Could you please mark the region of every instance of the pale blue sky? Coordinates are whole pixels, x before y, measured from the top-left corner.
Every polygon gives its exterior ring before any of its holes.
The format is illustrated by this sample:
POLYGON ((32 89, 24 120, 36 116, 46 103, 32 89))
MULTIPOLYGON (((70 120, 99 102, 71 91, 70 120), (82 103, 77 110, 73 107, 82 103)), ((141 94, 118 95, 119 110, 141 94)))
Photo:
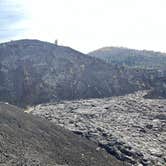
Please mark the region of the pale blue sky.
POLYGON ((25 38, 33 38, 51 42, 54 42, 55 39, 59 39, 60 44, 70 46, 85 53, 104 46, 120 46, 141 49, 147 49, 166 52, 166 1, 164 0, 0 0, 0 42, 25 38))

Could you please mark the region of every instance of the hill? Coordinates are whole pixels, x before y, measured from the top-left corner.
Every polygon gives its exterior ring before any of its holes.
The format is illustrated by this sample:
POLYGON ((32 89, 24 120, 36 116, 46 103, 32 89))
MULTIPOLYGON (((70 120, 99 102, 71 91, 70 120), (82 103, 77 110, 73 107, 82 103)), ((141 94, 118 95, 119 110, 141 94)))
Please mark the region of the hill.
POLYGON ((137 68, 152 69, 166 69, 166 53, 157 52, 144 50, 139 50, 131 49, 120 47, 106 47, 99 49, 89 53, 90 56, 96 57, 106 61, 107 62, 114 64, 118 64, 123 65, 129 67, 137 68))
MULTIPOLYGON (((111 64, 123 66, 128 69, 133 71, 137 70, 137 71, 141 76, 144 72, 146 73, 146 77, 151 78, 152 78, 150 82, 151 86, 153 90, 146 95, 146 97, 153 98, 166 98, 166 53, 157 52, 144 50, 139 50, 131 49, 120 47, 104 47, 102 48, 89 53, 90 56, 98 58, 105 61, 106 62, 111 64), (152 73, 153 70, 153 75, 152 73)), ((134 74, 135 76, 138 74, 134 74)))
POLYGON ((144 71, 130 70, 126 69, 122 66, 110 65, 100 60, 93 57, 90 57, 70 48, 36 40, 19 40, 0 44, 0 100, 21 106, 25 106, 47 102, 63 100, 69 100, 85 98, 96 98, 107 97, 115 95, 120 95, 132 92, 136 90, 151 88, 149 79, 155 77, 155 72, 151 71, 149 75, 144 71))
POLYGON ((122 166, 122 163, 117 160, 109 155, 102 149, 98 149, 96 145, 91 142, 76 135, 60 127, 58 127, 51 123, 43 119, 41 119, 25 113, 23 111, 16 107, 8 104, 0 103, 0 165, 7 166, 31 166, 29 165, 40 166, 88 166, 122 166))

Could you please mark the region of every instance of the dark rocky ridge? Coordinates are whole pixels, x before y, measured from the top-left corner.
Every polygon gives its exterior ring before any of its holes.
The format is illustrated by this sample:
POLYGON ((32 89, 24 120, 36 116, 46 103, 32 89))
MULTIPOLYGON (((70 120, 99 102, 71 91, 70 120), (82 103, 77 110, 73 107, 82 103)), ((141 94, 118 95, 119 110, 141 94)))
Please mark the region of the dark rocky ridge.
POLYGON ((93 143, 74 134, 43 119, 41 119, 25 113, 23 111, 16 107, 8 104, 0 103, 0 165, 3 166, 79 166, 120 166, 124 165, 121 162, 107 154, 104 150, 100 149, 93 143))
POLYGON ((53 101, 78 99, 85 98, 94 98, 107 97, 115 95, 120 95, 132 92, 137 90, 151 88, 149 78, 156 76, 154 71, 152 74, 147 74, 146 71, 129 70, 115 65, 110 65, 100 60, 83 54, 68 47, 59 46, 45 42, 43 42, 36 40, 19 40, 21 41, 16 41, 0 44, 0 101, 4 101, 21 106, 31 105, 36 104, 53 101))
POLYGON ((101 99, 97 99, 74 101, 68 101, 57 103, 39 105, 31 108, 32 114, 42 117, 56 124, 64 127, 97 143, 104 148, 110 153, 114 155, 121 160, 126 161, 132 165, 137 166, 165 166, 166 162, 166 100, 163 99, 161 100, 144 99, 143 96, 148 92, 137 92, 137 93, 124 96, 101 99))

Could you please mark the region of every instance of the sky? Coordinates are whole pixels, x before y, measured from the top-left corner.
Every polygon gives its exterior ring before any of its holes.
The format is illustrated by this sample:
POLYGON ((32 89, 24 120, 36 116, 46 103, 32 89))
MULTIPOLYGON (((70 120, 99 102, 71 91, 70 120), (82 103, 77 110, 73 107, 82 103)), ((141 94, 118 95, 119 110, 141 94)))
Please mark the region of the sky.
POLYGON ((57 38, 60 45, 69 46, 82 52, 86 53, 105 46, 119 46, 138 49, 145 49, 166 52, 166 0, 0 0, 0 42, 4 42, 12 40, 25 39, 37 39, 45 41, 54 42, 57 38))

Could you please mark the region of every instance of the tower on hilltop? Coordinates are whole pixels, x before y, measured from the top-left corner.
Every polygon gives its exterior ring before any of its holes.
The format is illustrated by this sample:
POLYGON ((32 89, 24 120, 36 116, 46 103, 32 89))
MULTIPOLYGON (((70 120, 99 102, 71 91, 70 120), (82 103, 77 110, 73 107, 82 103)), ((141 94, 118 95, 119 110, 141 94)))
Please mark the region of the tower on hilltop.
POLYGON ((56 39, 54 43, 56 45, 58 45, 58 40, 56 39))

